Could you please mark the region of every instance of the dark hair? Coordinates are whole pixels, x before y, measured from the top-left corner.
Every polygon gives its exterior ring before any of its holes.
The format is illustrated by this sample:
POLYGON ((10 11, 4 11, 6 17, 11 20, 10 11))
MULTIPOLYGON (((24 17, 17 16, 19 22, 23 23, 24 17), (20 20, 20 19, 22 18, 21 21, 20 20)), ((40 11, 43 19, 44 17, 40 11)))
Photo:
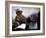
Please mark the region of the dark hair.
POLYGON ((19 13, 22 13, 22 11, 20 10, 15 12, 17 13, 15 14, 19 13))

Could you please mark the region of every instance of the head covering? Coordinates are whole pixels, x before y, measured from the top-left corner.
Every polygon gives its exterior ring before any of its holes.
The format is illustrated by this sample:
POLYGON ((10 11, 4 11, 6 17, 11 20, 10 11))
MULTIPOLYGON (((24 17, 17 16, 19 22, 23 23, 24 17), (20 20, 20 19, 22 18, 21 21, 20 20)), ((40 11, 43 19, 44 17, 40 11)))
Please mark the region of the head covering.
POLYGON ((18 13, 22 13, 22 10, 17 9, 16 11, 16 15, 18 13))

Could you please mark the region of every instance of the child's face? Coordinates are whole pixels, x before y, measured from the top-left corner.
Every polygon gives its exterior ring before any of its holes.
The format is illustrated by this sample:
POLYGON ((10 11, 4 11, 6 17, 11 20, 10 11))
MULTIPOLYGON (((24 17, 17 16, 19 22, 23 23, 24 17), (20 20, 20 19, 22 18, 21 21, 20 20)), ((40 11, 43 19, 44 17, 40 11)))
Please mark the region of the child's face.
POLYGON ((36 15, 32 15, 31 17, 31 21, 36 21, 37 20, 37 16, 36 15))
POLYGON ((31 20, 34 21, 35 21, 33 16, 31 16, 31 20))
POLYGON ((23 13, 17 13, 17 15, 21 15, 23 13))

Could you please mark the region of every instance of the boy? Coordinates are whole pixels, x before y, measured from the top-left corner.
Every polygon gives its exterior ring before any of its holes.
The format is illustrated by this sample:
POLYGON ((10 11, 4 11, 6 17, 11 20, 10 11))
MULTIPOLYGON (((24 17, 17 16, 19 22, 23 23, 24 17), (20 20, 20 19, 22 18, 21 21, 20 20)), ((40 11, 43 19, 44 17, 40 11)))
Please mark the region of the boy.
POLYGON ((25 23, 25 18, 22 14, 22 11, 21 10, 17 10, 16 13, 17 14, 15 18, 15 27, 16 27, 24 23, 25 23))

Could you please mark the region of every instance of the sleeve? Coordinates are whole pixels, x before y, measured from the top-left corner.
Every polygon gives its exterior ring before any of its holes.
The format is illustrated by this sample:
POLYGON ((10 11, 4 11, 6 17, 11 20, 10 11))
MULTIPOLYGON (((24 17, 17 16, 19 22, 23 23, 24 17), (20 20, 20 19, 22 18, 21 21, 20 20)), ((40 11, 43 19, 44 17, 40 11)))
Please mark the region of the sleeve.
POLYGON ((26 19, 23 15, 22 19, 22 23, 25 23, 26 21, 26 19))
POLYGON ((19 22, 20 20, 20 18, 16 16, 15 19, 15 21, 19 22))
POLYGON ((15 18, 15 27, 19 26, 19 23, 17 19, 17 15, 15 18))

